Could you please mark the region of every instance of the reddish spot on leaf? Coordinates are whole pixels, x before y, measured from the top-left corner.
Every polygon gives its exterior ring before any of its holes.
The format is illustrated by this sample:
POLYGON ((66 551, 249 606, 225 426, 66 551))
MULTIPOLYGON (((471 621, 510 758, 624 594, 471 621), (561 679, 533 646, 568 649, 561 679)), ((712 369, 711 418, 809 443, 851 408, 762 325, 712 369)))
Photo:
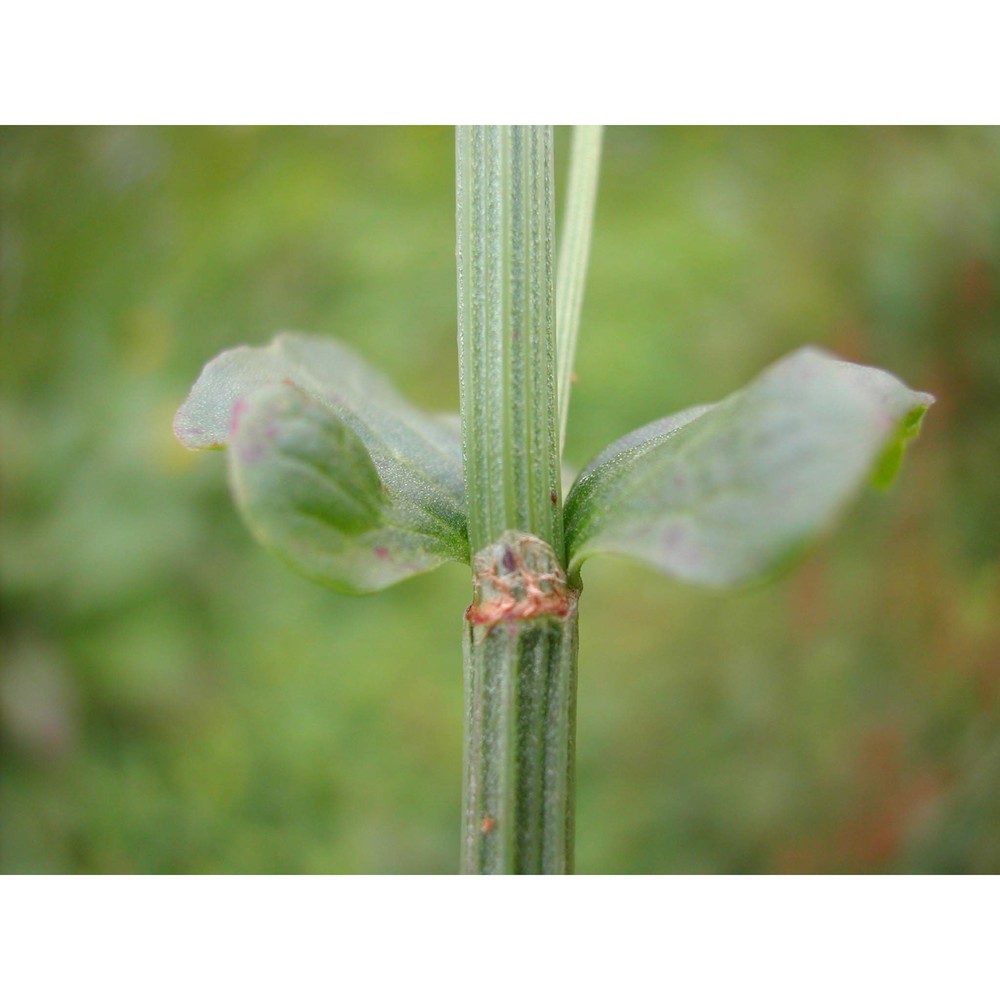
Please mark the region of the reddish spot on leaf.
POLYGON ((229 433, 232 435, 236 432, 239 421, 246 408, 246 404, 244 399, 238 398, 234 404, 231 412, 229 433))
POLYGON ((373 550, 374 554, 377 558, 382 560, 387 559, 389 554, 387 549, 382 546, 376 546, 373 550))

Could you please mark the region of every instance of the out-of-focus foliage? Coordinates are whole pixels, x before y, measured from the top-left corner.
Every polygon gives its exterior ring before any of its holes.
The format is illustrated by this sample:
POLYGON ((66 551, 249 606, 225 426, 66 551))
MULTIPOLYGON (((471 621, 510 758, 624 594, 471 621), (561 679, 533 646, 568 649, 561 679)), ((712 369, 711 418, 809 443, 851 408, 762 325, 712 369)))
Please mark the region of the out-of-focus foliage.
MULTIPOLYGON (((222 349, 288 328, 334 333, 382 368, 413 402, 430 410, 457 409, 451 131, 444 129, 7 129, 0 133, 1 462, 3 479, 0 863, 6 872, 449 872, 457 866, 462 715, 460 621, 469 593, 468 569, 453 564, 369 598, 345 597, 301 580, 251 541, 230 504, 220 455, 188 453, 171 438, 171 416, 204 362, 222 349)), ((568 438, 568 460, 577 470, 615 438, 664 414, 723 397, 776 357, 808 341, 888 370, 938 398, 892 492, 866 496, 835 534, 787 579, 728 597, 679 584, 624 560, 587 563, 581 635, 577 862, 581 872, 1000 872, 1000 476, 1000 131, 993 129, 609 129, 568 438)))

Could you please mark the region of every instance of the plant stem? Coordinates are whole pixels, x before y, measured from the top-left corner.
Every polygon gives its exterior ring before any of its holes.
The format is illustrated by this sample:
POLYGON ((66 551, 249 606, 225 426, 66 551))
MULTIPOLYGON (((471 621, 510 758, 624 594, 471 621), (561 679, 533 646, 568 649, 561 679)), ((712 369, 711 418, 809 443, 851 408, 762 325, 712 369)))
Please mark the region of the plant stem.
POLYGON ((457 129, 457 213, 458 311, 461 402, 470 551, 477 552, 511 527, 531 533, 549 543, 561 561, 563 552, 555 364, 553 260, 553 147, 551 127, 471 126, 457 129))
POLYGON ((577 594, 570 590, 550 548, 537 538, 511 531, 476 556, 474 600, 467 613, 463 645, 466 675, 465 754, 462 871, 471 874, 566 874, 573 869, 573 791, 577 643, 577 594), (489 609, 511 599, 529 613, 500 617, 489 609), (528 592, 532 582, 546 578, 544 594, 532 607, 528 592))
POLYGON ((474 600, 467 611, 464 638, 466 702, 463 871, 470 873, 564 873, 572 868, 572 788, 577 634, 575 593, 565 583, 553 304, 553 140, 551 127, 461 126, 456 136, 458 306, 462 422, 468 528, 473 561, 474 600))

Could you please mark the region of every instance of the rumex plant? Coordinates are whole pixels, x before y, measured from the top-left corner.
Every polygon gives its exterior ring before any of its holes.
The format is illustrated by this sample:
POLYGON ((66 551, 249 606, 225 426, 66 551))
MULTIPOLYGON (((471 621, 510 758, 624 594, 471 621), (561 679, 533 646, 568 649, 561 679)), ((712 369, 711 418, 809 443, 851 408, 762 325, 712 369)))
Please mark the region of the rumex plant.
POLYGON ((731 587, 767 577, 791 563, 830 523, 866 481, 886 487, 933 397, 911 390, 887 372, 845 362, 812 347, 796 350, 718 404, 694 406, 641 428, 608 446, 578 476, 563 501, 562 449, 599 165, 601 132, 592 126, 575 129, 557 277, 554 261, 553 131, 550 126, 468 126, 456 130, 456 194, 460 419, 419 411, 349 348, 329 337, 284 332, 265 347, 236 347, 208 363, 174 419, 177 437, 190 448, 226 448, 230 490, 253 536, 297 570, 342 592, 369 593, 453 559, 472 565, 472 600, 464 615, 465 727, 462 870, 471 873, 564 873, 572 870, 574 741, 578 619, 582 563, 593 554, 628 556, 686 581, 731 587))

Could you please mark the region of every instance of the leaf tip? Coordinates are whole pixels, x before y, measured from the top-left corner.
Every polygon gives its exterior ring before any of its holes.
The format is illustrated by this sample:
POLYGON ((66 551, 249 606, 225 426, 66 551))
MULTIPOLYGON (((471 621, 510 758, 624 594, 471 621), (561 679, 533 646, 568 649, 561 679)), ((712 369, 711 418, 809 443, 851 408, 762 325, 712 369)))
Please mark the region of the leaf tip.
POLYGON ((894 432, 875 461, 870 478, 871 486, 881 491, 887 490, 894 482, 901 466, 906 447, 919 433, 925 413, 936 401, 935 397, 929 393, 913 391, 913 404, 898 421, 894 432))
POLYGON ((190 395, 176 412, 172 422, 172 431, 175 438, 181 445, 192 451, 207 450, 218 450, 224 448, 226 443, 225 438, 220 438, 204 427, 195 419, 191 418, 190 395))

